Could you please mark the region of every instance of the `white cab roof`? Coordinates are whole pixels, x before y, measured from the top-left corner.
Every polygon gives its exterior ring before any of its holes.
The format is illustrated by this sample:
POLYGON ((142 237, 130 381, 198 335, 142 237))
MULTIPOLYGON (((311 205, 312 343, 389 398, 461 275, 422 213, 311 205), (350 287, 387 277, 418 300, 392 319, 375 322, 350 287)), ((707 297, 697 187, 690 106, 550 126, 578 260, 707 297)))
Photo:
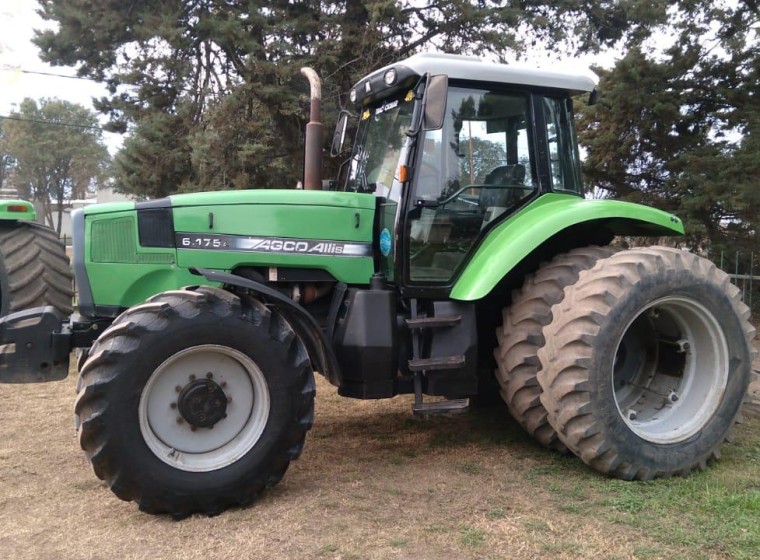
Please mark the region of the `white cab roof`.
POLYGON ((386 68, 400 65, 408 67, 418 74, 423 75, 429 71, 431 75, 446 74, 451 79, 458 79, 513 84, 562 89, 577 93, 593 91, 598 82, 590 71, 586 74, 561 72, 517 67, 503 64, 488 62, 476 57, 446 54, 430 53, 420 53, 386 68))

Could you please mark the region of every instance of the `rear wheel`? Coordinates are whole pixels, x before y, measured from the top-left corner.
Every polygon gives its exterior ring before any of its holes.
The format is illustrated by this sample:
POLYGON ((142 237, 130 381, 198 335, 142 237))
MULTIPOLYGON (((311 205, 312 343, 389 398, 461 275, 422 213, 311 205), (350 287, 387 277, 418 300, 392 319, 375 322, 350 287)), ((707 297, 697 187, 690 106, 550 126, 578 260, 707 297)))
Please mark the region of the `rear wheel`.
POLYGON ((541 367, 537 354, 545 342, 543 330, 552 320, 551 306, 562 301, 565 287, 576 282, 581 271, 591 268, 598 259, 608 257, 616 250, 609 247, 588 246, 576 249, 558 256, 527 277, 521 289, 513 293, 511 305, 504 310, 503 326, 497 330, 498 346, 494 352, 498 368, 495 374, 500 384, 502 396, 515 420, 540 443, 548 448, 563 452, 567 450, 548 421, 546 411, 540 400, 541 388, 536 377, 541 367))
POLYGON ((684 475, 716 458, 739 413, 749 383, 751 360, 750 342, 756 332, 748 322, 749 312, 726 274, 707 261, 689 253, 662 247, 627 250, 602 260, 565 291, 564 301, 553 308, 554 320, 545 330, 547 343, 538 353, 544 367, 538 377, 543 389, 541 400, 560 439, 586 463, 603 473, 626 479, 649 479, 656 476, 684 475))
POLYGON ((314 381, 310 363, 302 343, 284 319, 255 300, 243 302, 236 296, 219 289, 202 287, 160 294, 121 315, 94 344, 81 373, 82 387, 77 398, 76 413, 80 422, 79 439, 96 472, 121 499, 138 501, 140 509, 152 513, 166 512, 178 518, 196 512, 213 515, 229 507, 248 504, 265 488, 275 485, 282 478, 290 462, 301 454, 306 433, 313 422, 314 381))
POLYGON ((27 222, 0 221, 0 316, 30 308, 48 305, 53 306, 63 318, 71 315, 73 294, 72 283, 73 277, 65 250, 56 233, 50 229, 39 224, 27 222))

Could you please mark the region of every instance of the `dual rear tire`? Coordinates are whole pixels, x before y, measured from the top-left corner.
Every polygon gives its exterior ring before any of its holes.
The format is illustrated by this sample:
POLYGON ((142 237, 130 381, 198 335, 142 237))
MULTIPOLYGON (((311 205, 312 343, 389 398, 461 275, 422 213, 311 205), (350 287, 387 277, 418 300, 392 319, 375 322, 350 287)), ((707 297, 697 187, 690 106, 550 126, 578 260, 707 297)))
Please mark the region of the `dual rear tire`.
MULTIPOLYGON (((571 262, 580 262, 576 280, 565 284, 559 299, 553 284, 549 317, 542 320, 541 335, 531 334, 533 356, 518 358, 533 363, 529 382, 520 381, 520 369, 510 368, 517 345, 500 345, 497 356, 503 395, 512 396, 515 384, 528 386, 534 415, 542 417, 542 433, 552 432, 549 446, 560 449, 562 444, 598 472, 625 479, 647 479, 688 473, 703 468, 716 457, 739 414, 750 379, 754 330, 748 321, 750 311, 741 301, 741 294, 725 274, 708 261, 683 251, 662 247, 624 250, 602 256, 589 266, 589 260, 570 257, 580 249, 553 260, 526 283, 523 293, 536 290, 537 278, 548 277, 571 262)), ((499 340, 506 341, 516 312, 509 310, 499 340)))

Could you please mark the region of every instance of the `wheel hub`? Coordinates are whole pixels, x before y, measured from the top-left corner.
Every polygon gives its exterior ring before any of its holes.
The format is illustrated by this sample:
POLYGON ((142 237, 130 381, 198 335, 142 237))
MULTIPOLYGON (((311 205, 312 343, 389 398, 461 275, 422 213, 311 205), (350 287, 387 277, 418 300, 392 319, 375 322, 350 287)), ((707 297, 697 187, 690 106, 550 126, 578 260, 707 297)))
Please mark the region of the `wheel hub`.
POLYGON ((178 409, 185 421, 192 426, 202 428, 211 428, 226 416, 227 404, 227 397, 221 386, 209 379, 198 379, 187 384, 181 391, 178 398, 178 409))

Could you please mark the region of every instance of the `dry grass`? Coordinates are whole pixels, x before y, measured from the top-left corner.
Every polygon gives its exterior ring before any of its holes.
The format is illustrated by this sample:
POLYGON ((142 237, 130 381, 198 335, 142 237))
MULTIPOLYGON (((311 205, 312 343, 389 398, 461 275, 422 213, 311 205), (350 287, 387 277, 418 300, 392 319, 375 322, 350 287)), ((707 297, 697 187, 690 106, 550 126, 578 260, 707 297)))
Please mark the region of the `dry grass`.
MULTIPOLYGON (((608 490, 626 497, 637 487, 624 485, 628 490, 615 490, 621 483, 600 478, 575 459, 547 453, 525 436, 502 408, 425 421, 412 418, 406 397, 376 403, 340 399, 326 382, 319 382, 316 423, 301 459, 292 465, 283 482, 252 507, 229 511, 217 518, 193 517, 180 522, 140 513, 134 504, 118 501, 94 475, 76 443, 72 412, 75 378, 63 382, 28 386, 0 386, 0 557, 45 559, 192 558, 369 558, 463 559, 472 558, 716 558, 730 556, 730 550, 670 540, 627 520, 628 510, 606 500, 608 490)), ((757 446, 758 420, 739 435, 757 446)))

